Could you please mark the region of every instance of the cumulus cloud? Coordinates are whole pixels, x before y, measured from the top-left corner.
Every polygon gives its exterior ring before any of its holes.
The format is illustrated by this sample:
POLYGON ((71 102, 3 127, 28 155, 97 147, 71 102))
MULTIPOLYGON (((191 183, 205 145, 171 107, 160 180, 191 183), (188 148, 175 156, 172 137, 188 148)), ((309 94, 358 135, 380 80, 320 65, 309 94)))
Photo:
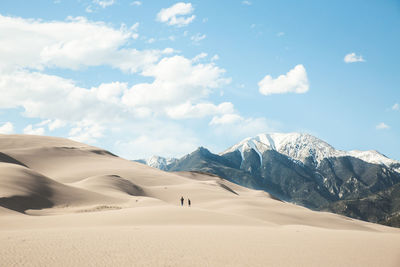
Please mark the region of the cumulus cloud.
POLYGON ((40 124, 36 125, 37 129, 29 125, 23 132, 33 134, 43 134, 46 124, 50 131, 66 126, 75 128, 74 132, 69 135, 76 140, 92 142, 97 138, 102 137, 102 132, 108 128, 107 126, 124 122, 128 122, 134 118, 140 116, 140 110, 128 110, 121 102, 119 97, 126 88, 126 84, 122 83, 107 83, 88 89, 77 86, 73 81, 50 75, 35 72, 31 73, 25 71, 11 74, 0 74, 0 96, 0 108, 23 108, 23 115, 32 118, 40 118, 45 120, 40 124))
POLYGON ((216 134, 222 136, 226 136, 230 138, 235 140, 245 138, 250 136, 254 136, 260 133, 274 131, 273 127, 267 121, 265 118, 251 118, 253 117, 246 118, 241 116, 237 114, 225 114, 221 116, 214 116, 208 125, 212 126, 216 134))
POLYGON ((96 143, 99 138, 103 137, 103 133, 105 129, 104 126, 101 125, 95 122, 88 120, 83 120, 75 124, 77 125, 69 131, 69 138, 79 142, 90 143, 96 143))
POLYGON ((399 110, 400 108, 399 104, 397 103, 396 103, 392 106, 392 110, 399 110))
POLYGON ((125 124, 131 124, 132 119, 139 119, 154 115, 165 115, 175 119, 196 118, 232 112, 234 106, 230 103, 224 103, 217 105, 207 102, 201 102, 216 88, 230 82, 230 79, 223 77, 225 71, 212 63, 204 64, 198 64, 182 56, 174 56, 165 58, 143 71, 142 75, 154 78, 153 83, 139 83, 130 87, 127 83, 117 82, 103 83, 95 87, 85 88, 76 85, 74 81, 53 75, 23 70, 10 73, 0 73, 0 108, 23 108, 26 117, 43 119, 39 129, 27 128, 25 132, 41 134, 46 124, 50 131, 66 126, 72 127, 69 136, 75 140, 92 143, 97 139, 102 137, 109 126, 120 123, 125 124))
POLYGON ((353 52, 354 53, 350 53, 346 55, 345 54, 344 61, 344 62, 348 63, 361 62, 365 62, 364 58, 360 55, 359 56, 357 55, 353 52))
POLYGON ((56 67, 76 70, 83 67, 107 65, 128 72, 137 72, 147 65, 158 61, 162 55, 162 51, 156 50, 148 50, 140 51, 136 49, 124 47, 129 41, 138 37, 137 30, 137 23, 130 27, 123 25, 117 30, 102 22, 92 22, 83 17, 69 18, 65 21, 52 21, 48 22, 4 16, 0 15, 0 36, 8 36, 0 43, 0 70, 7 71, 23 68, 29 68, 39 70, 46 68, 56 67))
POLYGON ((66 126, 66 122, 58 119, 53 120, 47 119, 35 125, 38 126, 42 126, 40 127, 47 126, 50 131, 54 131, 55 130, 63 127, 66 126))
POLYGON ((223 77, 225 70, 218 67, 211 63, 207 64, 195 64, 190 60, 182 56, 165 57, 157 64, 143 71, 142 75, 147 76, 154 77, 153 83, 144 83, 136 84, 127 91, 122 98, 123 103, 130 107, 151 106, 154 108, 159 107, 173 106, 184 103, 188 101, 195 101, 206 97, 216 88, 229 83, 230 79, 223 77))
MULTIPOLYGON (((197 58, 192 59, 176 55, 172 47, 161 50, 146 50, 140 51, 130 47, 130 40, 134 39, 139 24, 129 26, 122 25, 118 30, 101 22, 91 22, 83 18, 70 18, 66 21, 44 21, 0 16, 0 34, 8 37, 0 45, 0 109, 21 109, 24 117, 42 119, 40 123, 27 125, 22 132, 30 134, 43 134, 62 128, 68 137, 81 142, 94 143, 98 140, 119 131, 130 134, 120 139, 122 144, 138 146, 134 153, 141 153, 158 151, 163 155, 185 153, 195 148, 198 143, 194 133, 185 131, 181 126, 171 125, 179 119, 221 116, 235 112, 233 104, 228 102, 214 103, 208 99, 218 88, 230 83, 230 79, 225 77, 225 70, 206 58, 206 54, 199 54, 197 58), (93 86, 83 86, 73 80, 46 73, 49 68, 65 68, 77 70, 91 66, 106 66, 126 72, 133 72, 144 77, 144 82, 133 84, 117 81, 97 84, 93 86), (154 132, 164 132, 161 137, 154 132), (151 126, 145 124, 151 120, 151 126), (179 144, 172 140, 179 140, 179 144), (168 131, 172 134, 163 134, 168 131)), ((5 124, 1 126, 0 131, 13 132, 12 124, 5 124)))
POLYGON ((248 6, 252 4, 250 1, 245 0, 243 1, 242 2, 243 5, 248 5, 248 6))
POLYGON ((26 126, 23 130, 24 134, 35 135, 44 135, 45 131, 45 129, 41 127, 39 128, 34 129, 32 125, 30 125, 26 126))
POLYGON ((157 21, 159 21, 167 24, 171 26, 183 27, 189 24, 195 19, 195 15, 189 15, 193 13, 194 9, 191 3, 189 3, 179 2, 168 8, 163 8, 157 15, 157 21))
POLYGON ((382 122, 380 123, 377 125, 376 124, 376 129, 381 130, 389 129, 391 127, 383 122, 382 122))
POLYGON ((238 122, 243 121, 243 119, 240 115, 236 114, 225 114, 222 116, 217 116, 213 117, 210 123, 210 125, 226 125, 233 124, 238 122))
POLYGON ((306 93, 309 89, 309 84, 307 76, 306 70, 303 65, 300 64, 296 66, 285 75, 280 75, 278 78, 274 79, 269 75, 266 75, 258 84, 259 88, 259 92, 264 95, 279 94, 287 93, 291 92, 299 94, 306 93))
POLYGON ((120 107, 113 103, 113 96, 118 95, 125 85, 120 83, 102 84, 96 88, 88 89, 76 86, 74 82, 57 76, 33 72, 20 71, 12 74, 0 74, 0 94, 3 96, 0 99, 0 108, 14 108, 23 107, 25 116, 29 117, 55 120, 56 119, 64 121, 79 121, 83 118, 88 118, 99 121, 110 118, 121 112, 120 107))
POLYGON ((0 134, 10 134, 14 133, 14 127, 12 123, 11 122, 8 122, 4 123, 4 124, 0 126, 0 134))
POLYGON ((212 103, 200 103, 194 105, 187 101, 186 103, 172 107, 166 108, 166 112, 168 116, 174 119, 200 118, 213 115, 231 113, 234 111, 234 107, 232 103, 226 102, 216 105, 212 103))

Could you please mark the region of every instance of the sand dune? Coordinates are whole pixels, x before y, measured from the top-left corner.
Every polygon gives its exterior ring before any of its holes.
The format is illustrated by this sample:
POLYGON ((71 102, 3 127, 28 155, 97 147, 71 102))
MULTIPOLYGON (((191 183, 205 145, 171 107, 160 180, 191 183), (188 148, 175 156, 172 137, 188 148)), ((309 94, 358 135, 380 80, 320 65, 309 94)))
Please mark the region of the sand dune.
POLYGON ((22 135, 0 135, 0 265, 69 266, 108 266, 112 265, 133 266, 400 266, 400 230, 360 221, 329 213, 317 212, 275 199, 266 192, 248 189, 209 174, 188 172, 168 173, 120 158, 99 148, 60 138, 22 135), (192 207, 180 207, 180 196, 192 200, 192 207))

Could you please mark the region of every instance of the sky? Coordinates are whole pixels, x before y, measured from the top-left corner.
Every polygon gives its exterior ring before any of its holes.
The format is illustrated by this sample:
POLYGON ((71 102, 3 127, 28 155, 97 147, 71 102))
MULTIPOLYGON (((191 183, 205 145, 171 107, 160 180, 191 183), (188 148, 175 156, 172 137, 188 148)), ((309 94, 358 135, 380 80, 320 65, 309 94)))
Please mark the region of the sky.
POLYGON ((272 132, 302 132, 311 134, 342 150, 376 150, 394 159, 400 160, 400 1, 396 0, 379 1, 373 0, 331 1, 310 0, 298 1, 231 0, 219 1, 200 0, 185 2, 162 0, 40 0, 36 1, 2 0, 0 4, 0 134, 30 134, 65 137, 103 148, 128 159, 146 158, 155 155, 178 158, 202 145, 215 153, 221 152, 244 138, 272 132))

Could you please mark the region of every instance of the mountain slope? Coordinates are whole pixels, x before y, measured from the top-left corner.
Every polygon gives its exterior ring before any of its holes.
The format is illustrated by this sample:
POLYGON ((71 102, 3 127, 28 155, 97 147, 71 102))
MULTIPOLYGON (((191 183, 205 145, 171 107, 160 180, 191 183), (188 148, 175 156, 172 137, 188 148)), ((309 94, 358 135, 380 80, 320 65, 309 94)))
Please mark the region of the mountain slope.
MULTIPOLYGON (((327 143, 309 134, 292 133, 288 134, 262 134, 252 138, 247 138, 217 155, 201 148, 166 166, 165 170, 174 171, 182 171, 193 170, 213 173, 238 184, 252 188, 264 190, 284 200, 300 204, 313 209, 323 209, 327 208, 332 211, 339 211, 333 203, 341 201, 363 199, 389 189, 400 182, 400 162, 390 159, 376 151, 343 151, 337 150, 327 143)), ((368 210, 361 209, 361 214, 357 215, 345 210, 343 214, 369 220, 368 210)), ((387 213, 385 218, 381 217, 373 221, 383 221, 388 215, 387 213)), ((390 201, 398 202, 389 195, 390 201)), ((397 212, 397 208, 390 212, 397 212)))

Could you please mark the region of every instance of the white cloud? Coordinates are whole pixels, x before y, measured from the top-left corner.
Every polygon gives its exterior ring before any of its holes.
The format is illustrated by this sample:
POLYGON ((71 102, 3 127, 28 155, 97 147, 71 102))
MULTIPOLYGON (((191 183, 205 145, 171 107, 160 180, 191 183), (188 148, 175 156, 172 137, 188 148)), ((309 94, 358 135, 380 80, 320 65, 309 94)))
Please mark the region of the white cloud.
POLYGON ((48 127, 50 131, 53 131, 59 128, 61 128, 65 126, 66 124, 65 122, 58 119, 55 120, 49 123, 48 127))
POLYGON ((90 5, 86 7, 85 12, 89 13, 93 13, 94 12, 91 5, 90 5))
POLYGON ((246 0, 242 1, 243 6, 244 5, 248 5, 248 6, 253 4, 249 1, 246 0))
POLYGON ((376 124, 376 129, 381 130, 388 129, 391 127, 389 126, 383 122, 382 122, 380 123, 377 125, 376 124))
POLYGON ((202 40, 206 38, 206 36, 207 35, 198 33, 196 34, 192 36, 191 35, 191 39, 193 42, 197 42, 196 43, 201 41, 202 40))
POLYGON ((204 58, 205 58, 209 55, 208 54, 203 52, 195 56, 192 60, 192 62, 197 62, 204 58))
POLYGON ((91 91, 97 98, 97 99, 103 102, 117 103, 121 100, 120 99, 123 94, 128 88, 127 83, 116 82, 113 82, 109 83, 105 83, 101 84, 97 87, 93 87, 92 86, 91 91))
POLYGON ((45 121, 33 127, 32 125, 25 129, 25 133, 38 134, 43 134, 44 130, 43 126, 47 125, 50 131, 66 126, 74 128, 74 132, 70 134, 70 137, 80 141, 94 143, 97 138, 101 138, 104 132, 111 128, 113 125, 124 124, 130 124, 130 121, 145 115, 143 109, 130 109, 121 103, 122 90, 125 90, 127 84, 115 82, 115 83, 104 84, 88 89, 76 86, 72 81, 55 76, 38 73, 33 73, 22 72, 10 74, 0 74, 0 96, 0 108, 13 108, 22 107, 24 111, 23 115, 27 117, 44 119, 45 121))
POLYGON ((163 155, 181 153, 186 153, 194 148, 197 140, 192 132, 186 132, 186 136, 178 134, 184 132, 180 126, 171 126, 171 119, 197 118, 234 113, 233 103, 212 103, 208 98, 216 89, 229 83, 230 79, 225 77, 225 70, 205 58, 205 54, 200 54, 198 59, 194 60, 172 54, 178 53, 172 49, 139 51, 133 48, 129 48, 130 42, 134 37, 139 24, 130 27, 122 25, 120 29, 115 29, 101 22, 90 22, 83 18, 71 18, 67 21, 58 22, 54 21, 49 22, 0 16, 0 35, 9 36, 0 43, 0 109, 17 108, 23 110, 22 116, 43 120, 37 124, 29 124, 23 131, 30 134, 42 134, 62 128, 70 138, 83 142, 92 143, 111 134, 118 126, 120 131, 133 133, 120 142, 141 146, 143 150, 135 150, 135 153, 146 153, 146 146, 158 151, 163 155), (72 80, 44 73, 49 68, 68 68, 74 70, 92 66, 106 66, 129 72, 134 72, 145 77, 146 82, 131 84, 119 81, 98 84, 85 88, 72 80), (161 136, 154 134, 158 131, 171 131, 171 135, 161 136), (183 142, 177 151, 173 138, 183 142), (154 120, 161 120, 154 126, 146 126, 146 121, 151 121, 153 125, 154 120))
POLYGON ((129 28, 123 24, 120 29, 115 29, 102 22, 92 22, 83 17, 71 18, 66 21, 54 21, 48 22, 4 16, 0 16, 0 36, 8 36, 0 44, 0 71, 10 71, 22 68, 29 68, 39 70, 53 67, 66 68, 76 70, 83 67, 107 65, 128 72, 137 72, 147 65, 158 61, 162 53, 158 50, 148 50, 140 51, 133 48, 124 48, 129 41, 138 37, 137 30, 138 22, 129 28))
POLYGON ((149 38, 147 41, 147 43, 151 44, 155 42, 156 41, 155 38, 149 38))
MULTIPOLYGON (((133 24, 130 28, 130 30, 135 31, 137 31, 139 27, 139 22, 137 22, 133 24)), ((124 24, 123 24, 124 26, 126 25, 124 24)), ((137 38, 136 36, 135 40, 137 38)))
POLYGON ((9 73, 0 73, 0 108, 23 108, 25 117, 38 118, 45 120, 39 125, 27 127, 25 131, 31 133, 42 134, 46 125, 51 131, 67 125, 73 129, 69 135, 73 139, 84 142, 94 143, 97 139, 103 137, 105 132, 115 124, 132 125, 132 120, 139 119, 155 115, 166 115, 178 119, 182 118, 208 116, 233 111, 233 105, 224 103, 218 105, 202 102, 214 89, 222 85, 229 83, 229 79, 222 77, 225 71, 211 63, 207 64, 195 64, 189 59, 179 56, 172 56, 164 59, 145 70, 142 75, 155 78, 152 83, 141 83, 129 87, 127 83, 116 82, 99 84, 99 86, 90 88, 83 88, 76 85, 73 81, 52 75, 35 72, 21 71, 9 73), (187 101, 191 105, 184 105, 187 101))
POLYGON ((344 62, 348 63, 361 62, 365 62, 364 58, 360 55, 358 56, 353 52, 354 53, 350 53, 346 55, 345 54, 344 61, 344 62))
POLYGON ((112 5, 117 1, 114 0, 93 0, 93 3, 98 5, 102 7, 103 8, 105 8, 112 5))
POLYGON ((267 121, 265 118, 245 118, 237 114, 225 114, 221 116, 214 116, 208 125, 212 126, 216 134, 228 138, 235 140, 257 135, 257 134, 262 133, 274 131, 273 127, 267 121))
POLYGON ((62 121, 58 119, 53 120, 47 119, 35 125, 38 126, 45 126, 47 125, 49 130, 52 131, 57 130, 55 129, 61 128, 65 126, 66 126, 66 122, 62 121))
POLYGON ((283 36, 286 34, 283 32, 278 32, 277 35, 279 37, 283 36))
POLYGON ((195 19, 195 15, 189 15, 193 13, 194 9, 191 3, 189 3, 179 2, 168 8, 161 9, 161 10, 157 15, 157 20, 161 22, 166 23, 171 26, 175 26, 180 27, 185 26, 189 24, 195 19))
POLYGON ((210 125, 222 125, 231 124, 242 121, 243 119, 240 115, 236 114, 226 114, 222 116, 217 116, 213 117, 210 123, 210 125))
POLYGON ((70 130, 69 134, 69 138, 79 142, 90 143, 96 143, 97 139, 103 137, 104 127, 99 124, 92 121, 84 120, 79 122, 78 122, 75 127, 70 130))
POLYGON ((269 75, 266 75, 258 84, 260 93, 265 95, 276 94, 280 94, 292 92, 297 94, 306 93, 309 89, 309 84, 306 71, 303 65, 300 64, 296 66, 285 75, 280 75, 278 78, 274 79, 269 75))
POLYGON ((4 123, 4 124, 0 126, 0 134, 10 134, 14 133, 14 127, 12 123, 11 122, 8 122, 4 123))
POLYGON ((230 113, 234 112, 234 108, 233 104, 229 102, 225 102, 218 105, 211 103, 200 103, 193 106, 190 102, 186 102, 186 103, 179 105, 167 108, 166 112, 168 116, 174 119, 200 118, 207 116, 213 115, 230 113))
POLYGON ((183 127, 177 124, 166 121, 161 121, 156 119, 149 122, 150 121, 145 121, 138 123, 127 129, 131 134, 130 138, 118 141, 115 146, 117 154, 129 159, 147 158, 153 155, 161 155, 167 157, 178 157, 190 152, 200 145, 199 141, 195 136, 195 135, 189 128, 183 127))
POLYGON ((131 4, 131 5, 140 6, 142 5, 142 2, 140 1, 133 1, 131 4))
POLYGON ((25 133, 23 134, 36 135, 44 135, 45 131, 45 129, 43 128, 39 128, 33 129, 33 126, 31 125, 29 125, 25 127, 23 131, 25 133))
POLYGON ((219 60, 219 56, 220 55, 216 54, 211 58, 211 61, 215 61, 219 60))
POLYGON ((128 142, 118 144, 117 147, 120 146, 122 147, 121 152, 123 156, 129 159, 135 159, 149 157, 152 155, 160 155, 168 157, 173 157, 178 155, 182 155, 194 150, 197 147, 193 143, 184 139, 179 139, 179 136, 159 137, 155 139, 146 135, 142 135, 128 142), (129 148, 132 152, 128 152, 129 148))
POLYGON ((203 98, 209 95, 213 89, 229 83, 231 80, 223 77, 225 70, 218 67, 213 64, 195 64, 190 60, 182 56, 172 56, 174 57, 164 58, 157 64, 143 71, 142 75, 147 76, 154 77, 153 83, 143 83, 137 84, 132 87, 124 94, 122 99, 123 103, 131 107, 150 106, 154 108, 162 108, 168 106, 175 106, 190 101, 195 101, 203 98))
POLYGON ((400 108, 399 104, 397 103, 396 103, 392 106, 392 110, 399 110, 400 108))

